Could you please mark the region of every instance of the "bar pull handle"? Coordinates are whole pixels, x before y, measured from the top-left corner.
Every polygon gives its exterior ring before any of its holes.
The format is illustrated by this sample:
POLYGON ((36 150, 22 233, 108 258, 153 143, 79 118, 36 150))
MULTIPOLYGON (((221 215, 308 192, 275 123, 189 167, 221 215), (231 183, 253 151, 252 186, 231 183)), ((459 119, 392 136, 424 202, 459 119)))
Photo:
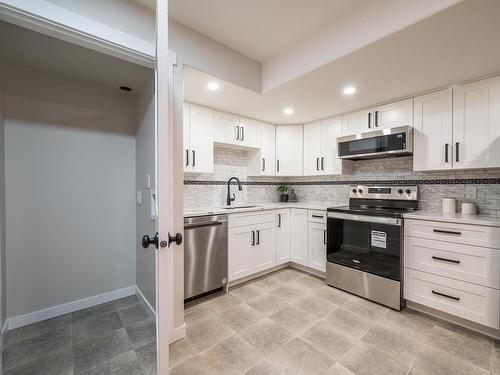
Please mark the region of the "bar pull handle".
POLYGON ((460 297, 453 296, 433 290, 432 291, 433 294, 441 296, 447 298, 452 299, 456 301, 459 301, 460 299, 460 297))
POLYGON ((260 243, 260 230, 255 231, 257 232, 257 237, 256 244, 259 245, 260 243))
POLYGON ((321 170, 324 171, 324 159, 326 158, 322 157, 321 158, 321 170))
POLYGON ((449 144, 447 143, 445 143, 445 162, 447 163, 449 162, 448 157, 449 159, 449 144))
POLYGON ((265 169, 265 158, 262 158, 262 170, 264 173, 265 169))
POLYGON ((186 164, 184 165, 189 166, 189 151, 190 150, 186 149, 186 164))
POLYGON ((456 162, 459 162, 459 142, 456 142, 456 162))
POLYGON ((241 135, 240 140, 243 141, 244 139, 244 127, 242 127, 244 126, 240 127, 241 135))
POLYGON ((451 231, 435 229, 433 229, 433 232, 438 233, 448 234, 457 235, 461 235, 461 232, 451 231))
POLYGON ((324 243, 326 246, 327 242, 327 230, 324 230, 324 243))
POLYGON ((282 227, 281 226, 281 214, 278 214, 278 228, 282 227))
POLYGON ((457 264, 460 264, 460 260, 456 260, 444 258, 436 256, 432 256, 432 259, 439 260, 439 261, 443 261, 457 264))
POLYGON ((255 244, 255 231, 251 231, 251 245, 254 246, 255 244))
POLYGON ((379 124, 379 111, 375 111, 375 127, 378 127, 379 126, 378 122, 379 124))
POLYGON ((240 134, 240 127, 238 126, 235 127, 236 131, 236 134, 235 139, 238 140, 239 140, 240 134))
POLYGON ((280 162, 278 158, 277 163, 277 172, 281 171, 280 170, 280 162))
POLYGON ((372 116, 371 112, 368 112, 368 128, 369 128, 373 127, 371 125, 371 116, 372 116))
POLYGON ((319 159, 321 158, 317 157, 316 160, 316 168, 319 172, 319 159))
POLYGON ((312 217, 314 218, 318 218, 323 219, 324 217, 325 216, 313 214, 312 217))

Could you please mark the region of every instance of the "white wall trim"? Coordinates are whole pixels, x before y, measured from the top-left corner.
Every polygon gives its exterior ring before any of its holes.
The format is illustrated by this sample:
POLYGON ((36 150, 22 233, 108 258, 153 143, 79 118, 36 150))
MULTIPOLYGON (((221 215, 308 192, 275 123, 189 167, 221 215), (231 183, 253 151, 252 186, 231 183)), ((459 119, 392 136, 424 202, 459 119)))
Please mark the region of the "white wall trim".
POLYGON ((8 331, 9 327, 9 323, 8 319, 6 319, 2 327, 2 329, 1 334, 3 338, 3 336, 6 331, 8 331))
POLYGON ((83 309, 97 305, 133 295, 136 293, 136 286, 131 286, 125 288, 85 298, 60 305, 51 307, 26 314, 8 318, 6 322, 7 330, 10 330, 66 314, 83 309))
POLYGON ((147 307, 149 311, 147 312, 154 318, 156 318, 156 311, 145 297, 141 290, 140 290, 138 286, 135 286, 136 293, 139 298, 143 304, 147 307))
POLYGON ((169 336, 169 342, 170 344, 182 339, 186 336, 186 326, 185 322, 180 326, 172 329, 169 336))

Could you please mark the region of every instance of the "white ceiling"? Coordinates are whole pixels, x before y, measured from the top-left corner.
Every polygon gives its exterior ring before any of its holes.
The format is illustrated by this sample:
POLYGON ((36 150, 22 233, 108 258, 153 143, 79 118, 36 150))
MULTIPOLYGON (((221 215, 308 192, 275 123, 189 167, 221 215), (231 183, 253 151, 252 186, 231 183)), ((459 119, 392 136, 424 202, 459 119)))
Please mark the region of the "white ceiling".
MULTIPOLYGON (((169 0, 169 17, 250 57, 261 62, 281 52, 312 33, 326 23, 331 22, 355 6, 372 0, 235 0, 169 0)), ((135 0, 143 3, 151 0, 135 0)))
POLYGON ((303 123, 398 98, 412 95, 500 72, 500 44, 497 39, 500 34, 500 23, 497 18, 500 13, 500 0, 471 0, 459 4, 334 61, 324 66, 263 94, 257 93, 226 82, 221 82, 221 90, 210 93, 206 88, 206 83, 215 77, 190 69, 185 70, 185 96, 186 100, 273 123, 303 123), (347 84, 355 84, 358 91, 353 97, 342 96, 342 88, 347 84), (295 107, 295 114, 289 117, 283 115, 282 110, 286 106, 295 107))
POLYGON ((140 89, 153 73, 151 69, 119 59, 36 32, 0 21, 0 60, 22 66, 39 69, 62 76, 112 87, 128 86, 136 90, 140 89))

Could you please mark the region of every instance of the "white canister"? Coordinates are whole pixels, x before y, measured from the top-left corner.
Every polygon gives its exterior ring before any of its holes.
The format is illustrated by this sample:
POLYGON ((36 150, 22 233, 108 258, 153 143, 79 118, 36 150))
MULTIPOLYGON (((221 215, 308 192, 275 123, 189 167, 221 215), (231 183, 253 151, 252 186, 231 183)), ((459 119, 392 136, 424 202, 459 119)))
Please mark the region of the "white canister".
POLYGON ((443 198, 442 201, 442 212, 445 213, 455 213, 456 211, 456 199, 454 198, 443 198))
POLYGON ((477 210, 476 208, 476 204, 474 203, 468 202, 464 202, 461 204, 461 208, 462 214, 467 215, 476 215, 477 210))

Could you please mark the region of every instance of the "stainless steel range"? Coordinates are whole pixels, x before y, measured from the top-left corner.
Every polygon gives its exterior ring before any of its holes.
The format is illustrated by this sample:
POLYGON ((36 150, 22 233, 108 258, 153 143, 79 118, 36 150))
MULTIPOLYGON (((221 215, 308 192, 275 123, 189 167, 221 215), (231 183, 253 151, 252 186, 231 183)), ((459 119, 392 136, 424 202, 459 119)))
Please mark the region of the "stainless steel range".
POLYGON ((327 218, 327 280, 328 284, 372 300, 398 310, 402 307, 403 301, 402 296, 403 238, 403 214, 417 209, 417 186, 351 186, 349 196, 349 206, 328 208, 327 218))

